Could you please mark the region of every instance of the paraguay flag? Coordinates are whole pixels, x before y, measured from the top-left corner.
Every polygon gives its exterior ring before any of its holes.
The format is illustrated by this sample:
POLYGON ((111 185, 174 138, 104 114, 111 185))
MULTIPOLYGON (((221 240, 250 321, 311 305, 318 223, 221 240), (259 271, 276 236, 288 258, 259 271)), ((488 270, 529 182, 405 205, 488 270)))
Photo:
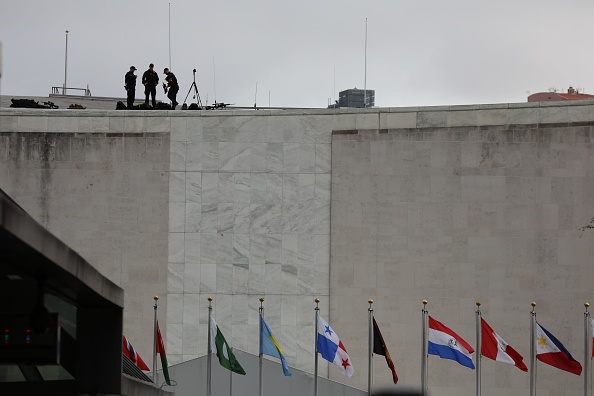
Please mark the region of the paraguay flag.
POLYGON ((561 342, 539 324, 536 322, 536 358, 545 363, 560 369, 570 372, 579 376, 581 374, 582 368, 581 364, 575 360, 561 342))
POLYGON ((448 328, 438 321, 429 316, 428 352, 428 353, 440 356, 441 358, 454 360, 462 365, 472 369, 475 369, 471 355, 474 351, 470 345, 452 330, 448 328))
POLYGON ((147 371, 151 371, 142 359, 139 354, 137 354, 134 348, 130 342, 129 342, 125 336, 123 336, 123 351, 124 355, 130 359, 136 366, 142 370, 147 371))
POLYGON ((337 335, 324 319, 318 315, 317 344, 318 354, 319 352, 323 358, 335 364, 339 368, 342 373, 348 377, 352 377, 354 370, 346 350, 344 346, 337 335))

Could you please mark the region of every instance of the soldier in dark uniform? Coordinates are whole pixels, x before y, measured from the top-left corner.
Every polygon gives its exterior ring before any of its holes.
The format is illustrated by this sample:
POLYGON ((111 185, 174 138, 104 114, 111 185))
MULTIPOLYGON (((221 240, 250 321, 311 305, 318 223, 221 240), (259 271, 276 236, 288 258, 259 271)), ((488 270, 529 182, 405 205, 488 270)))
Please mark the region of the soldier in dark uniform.
POLYGON ((129 109, 133 108, 135 97, 135 89, 137 76, 133 73, 137 70, 134 66, 131 66, 129 72, 126 73, 125 78, 125 88, 127 92, 127 108, 129 109))
POLYGON ((176 100, 176 96, 179 90, 179 86, 175 75, 167 68, 164 68, 164 74, 166 75, 165 80, 168 84, 163 84, 166 94, 167 92, 167 97, 171 100, 172 104, 172 109, 175 110, 175 107, 179 104, 176 100))
POLYGON ((156 109, 156 86, 158 85, 159 79, 157 72, 153 70, 155 64, 151 63, 148 70, 143 73, 142 82, 145 87, 145 105, 149 105, 149 94, 152 98, 152 104, 156 109))

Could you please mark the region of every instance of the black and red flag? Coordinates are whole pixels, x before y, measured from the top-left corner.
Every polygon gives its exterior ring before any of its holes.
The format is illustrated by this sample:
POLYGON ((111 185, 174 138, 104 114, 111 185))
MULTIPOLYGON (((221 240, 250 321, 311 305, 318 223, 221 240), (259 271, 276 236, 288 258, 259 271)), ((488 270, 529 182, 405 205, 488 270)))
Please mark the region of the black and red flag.
POLYGON ((397 376, 394 364, 391 358, 386 345, 376 322, 375 318, 373 318, 373 326, 374 330, 373 343, 373 353, 384 356, 388 365, 391 370, 394 384, 398 383, 398 376, 397 376))

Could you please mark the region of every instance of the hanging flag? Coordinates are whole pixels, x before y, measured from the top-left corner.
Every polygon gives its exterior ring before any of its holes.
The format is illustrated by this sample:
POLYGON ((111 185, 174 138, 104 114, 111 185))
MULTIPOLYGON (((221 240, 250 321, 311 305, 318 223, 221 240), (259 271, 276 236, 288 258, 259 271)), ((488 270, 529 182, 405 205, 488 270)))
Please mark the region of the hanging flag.
POLYGON ((260 340, 260 353, 278 358, 281 360, 283 372, 285 376, 290 376, 293 374, 288 370, 288 365, 281 349, 270 329, 264 320, 263 316, 260 316, 261 327, 260 340))
POLYGON ((373 318, 373 326, 374 330, 373 341, 373 353, 384 356, 389 368, 391 369, 394 384, 397 384, 398 380, 398 377, 396 373, 394 364, 391 358, 386 345, 385 344, 383 337, 376 322, 375 318, 373 318))
POLYGON ((481 355, 496 361, 514 365, 523 371, 527 372, 528 368, 523 361, 523 357, 508 344, 496 333, 492 329, 485 320, 481 318, 481 355))
POLYGON ((474 351, 472 347, 463 339, 453 331, 445 326, 443 324, 429 316, 428 347, 428 354, 432 354, 440 356, 441 358, 455 360, 460 364, 469 368, 474 369, 475 367, 472 361, 471 355, 474 351))
POLYGON ((235 357, 225 338, 215 322, 214 318, 211 317, 211 341, 212 353, 217 355, 218 358, 221 365, 229 370, 238 374, 245 375, 246 373, 235 357))
POLYGON ((354 370, 346 350, 340 339, 324 319, 318 314, 317 345, 318 352, 323 356, 321 357, 335 364, 339 368, 342 373, 348 377, 352 377, 354 370))
POLYGON ((168 371, 168 364, 166 356, 165 349, 159 326, 158 321, 156 322, 157 328, 157 338, 156 353, 160 355, 161 363, 164 377, 167 385, 171 385, 171 383, 168 371))
POLYGON ((129 358, 137 367, 144 371, 150 371, 149 367, 146 364, 140 356, 135 350, 131 343, 127 339, 124 335, 123 338, 123 354, 129 358))
POLYGON ((581 375, 582 368, 581 364, 575 360, 561 342, 539 324, 536 322, 536 357, 542 362, 577 375, 581 375))

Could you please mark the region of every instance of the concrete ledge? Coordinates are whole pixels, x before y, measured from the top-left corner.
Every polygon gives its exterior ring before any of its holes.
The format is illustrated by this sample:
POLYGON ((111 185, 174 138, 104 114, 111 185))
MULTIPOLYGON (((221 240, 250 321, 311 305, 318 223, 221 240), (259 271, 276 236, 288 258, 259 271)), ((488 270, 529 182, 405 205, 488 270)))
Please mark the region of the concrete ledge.
POLYGON ((207 119, 237 117, 270 117, 307 116, 330 117, 332 130, 378 129, 453 127, 470 127, 500 125, 564 123, 573 122, 587 122, 594 119, 594 99, 583 101, 480 104, 468 105, 386 108, 348 109, 265 109, 257 110, 237 109, 184 111, 150 110, 110 110, 38 109, 0 108, 0 132, 116 132, 129 133, 162 132, 167 133, 171 131, 172 119, 207 119))

